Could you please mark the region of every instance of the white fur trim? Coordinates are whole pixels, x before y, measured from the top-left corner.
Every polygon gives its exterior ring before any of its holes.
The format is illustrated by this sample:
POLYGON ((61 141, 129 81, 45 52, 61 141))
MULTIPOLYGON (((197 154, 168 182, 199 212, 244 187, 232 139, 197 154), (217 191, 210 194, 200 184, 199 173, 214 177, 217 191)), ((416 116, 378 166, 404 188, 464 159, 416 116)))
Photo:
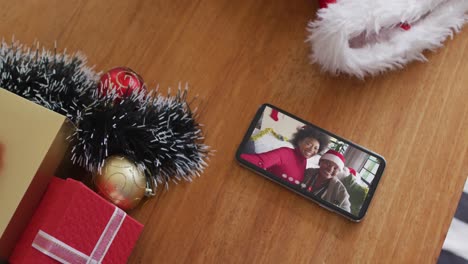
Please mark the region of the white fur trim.
POLYGON ((333 162, 339 166, 340 170, 343 170, 344 164, 344 162, 337 156, 333 154, 329 153, 325 153, 321 158, 322 159, 328 160, 333 162))
POLYGON ((344 167, 343 170, 343 172, 347 177, 350 173, 350 171, 348 167, 344 167))
POLYGON ((448 36, 453 37, 453 32, 458 32, 467 20, 468 1, 464 0, 396 0, 392 1, 382 0, 339 0, 334 4, 329 4, 327 8, 319 9, 316 20, 309 22, 308 27, 310 34, 307 39, 312 48, 311 59, 313 63, 319 63, 323 70, 336 74, 344 73, 362 78, 368 75, 374 75, 385 71, 403 67, 407 63, 414 60, 427 61, 422 52, 427 49, 432 50, 442 46, 444 41, 448 36), (364 44, 359 48, 351 47, 350 40, 355 39, 361 35, 364 44), (410 23, 411 27, 407 32, 400 28, 399 24, 404 22, 410 23))

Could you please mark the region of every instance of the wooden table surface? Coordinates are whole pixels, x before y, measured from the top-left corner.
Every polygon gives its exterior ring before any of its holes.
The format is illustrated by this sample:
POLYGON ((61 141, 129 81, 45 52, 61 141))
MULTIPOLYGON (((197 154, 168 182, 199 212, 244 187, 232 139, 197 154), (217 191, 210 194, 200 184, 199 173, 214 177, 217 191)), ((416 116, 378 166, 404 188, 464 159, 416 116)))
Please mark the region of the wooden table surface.
POLYGON ((0 32, 7 41, 13 37, 23 43, 31 46, 34 40, 51 49, 57 40, 59 50, 80 51, 87 55, 89 64, 101 71, 117 66, 127 66, 140 73, 153 88, 157 82, 162 91, 186 82, 190 85, 189 97, 199 96, 202 111, 199 121, 205 125, 206 143, 217 151, 203 175, 192 183, 171 185, 169 191, 159 190, 158 196, 131 213, 145 228, 128 263, 432 263, 436 261, 468 173, 468 49, 468 28, 445 43, 445 47, 427 55, 429 63, 413 63, 401 70, 362 81, 347 77, 333 77, 321 72, 318 66, 309 64, 305 25, 315 16, 317 5, 313 0, 288 1, 206 0, 139 1, 121 0, 110 1, 2 0, 0 12, 0 32), (315 124, 383 155, 387 161, 387 168, 365 219, 358 225, 332 213, 239 166, 233 156, 255 111, 264 101, 276 105, 315 124))

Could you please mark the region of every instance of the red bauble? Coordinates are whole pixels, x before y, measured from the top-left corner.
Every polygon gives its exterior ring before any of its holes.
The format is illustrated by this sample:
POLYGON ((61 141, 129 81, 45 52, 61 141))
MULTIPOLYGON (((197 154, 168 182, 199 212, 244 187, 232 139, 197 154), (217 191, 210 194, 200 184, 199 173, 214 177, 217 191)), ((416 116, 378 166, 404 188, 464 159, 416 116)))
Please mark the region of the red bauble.
POLYGON ((147 90, 142 77, 135 72, 129 68, 125 67, 117 67, 110 70, 101 76, 99 85, 98 87, 100 96, 106 96, 110 90, 116 90, 116 95, 120 98, 128 96, 134 92, 141 90, 147 90))

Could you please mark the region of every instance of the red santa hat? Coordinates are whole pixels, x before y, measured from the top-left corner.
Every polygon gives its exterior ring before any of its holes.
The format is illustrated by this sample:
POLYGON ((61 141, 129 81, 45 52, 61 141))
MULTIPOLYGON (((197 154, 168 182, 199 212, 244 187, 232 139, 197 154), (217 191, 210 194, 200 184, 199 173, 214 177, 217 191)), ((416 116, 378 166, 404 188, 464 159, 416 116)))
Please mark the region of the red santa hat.
POLYGON ((312 49, 311 59, 313 63, 319 63, 324 70, 334 74, 343 73, 363 78, 368 75, 374 75, 389 70, 400 68, 412 61, 427 61, 422 51, 431 50, 443 46, 443 41, 448 37, 453 37, 454 33, 458 33, 467 21, 468 1, 460 0, 396 0, 392 1, 382 0, 319 0, 320 9, 317 14, 317 18, 309 23, 308 28, 310 33, 308 39, 312 49))
POLYGON ((321 8, 325 8, 329 5, 327 4, 336 3, 336 0, 319 0, 319 7, 321 8))
POLYGON ((328 160, 333 162, 341 169, 339 170, 343 170, 345 161, 345 157, 339 152, 334 150, 329 150, 319 159, 322 160, 328 160))
POLYGON ((356 169, 354 169, 350 167, 348 167, 349 173, 353 175, 354 176, 358 175, 357 174, 355 170, 356 169))

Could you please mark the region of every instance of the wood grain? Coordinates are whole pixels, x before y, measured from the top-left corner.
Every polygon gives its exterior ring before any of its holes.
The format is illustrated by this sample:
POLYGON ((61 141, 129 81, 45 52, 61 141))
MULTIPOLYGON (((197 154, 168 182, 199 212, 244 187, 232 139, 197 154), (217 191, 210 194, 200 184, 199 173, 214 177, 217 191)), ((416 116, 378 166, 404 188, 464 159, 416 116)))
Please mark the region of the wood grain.
POLYGON ((68 52, 82 51, 99 72, 122 64, 138 71, 153 88, 158 83, 162 91, 186 82, 190 85, 190 97, 198 96, 202 111, 200 121, 205 125, 206 143, 217 151, 205 173, 193 182, 170 186, 169 191, 160 190, 158 196, 131 213, 146 227, 128 263, 434 263, 438 256, 468 172, 468 88, 468 51, 468 32, 466 28, 434 53, 427 53, 428 63, 413 63, 404 69, 361 81, 347 77, 334 77, 321 73, 317 65, 309 65, 305 26, 314 16, 318 5, 313 1, 182 0, 162 1, 155 0, 75 1, 2 0, 0 13, 0 31, 5 39, 15 38, 28 45, 37 40, 50 49, 56 40, 60 49, 67 48, 68 52), (274 104, 315 124, 382 154, 386 158, 388 166, 366 217, 362 223, 356 224, 331 213, 239 166, 234 159, 234 153, 256 109, 264 102, 274 104))

